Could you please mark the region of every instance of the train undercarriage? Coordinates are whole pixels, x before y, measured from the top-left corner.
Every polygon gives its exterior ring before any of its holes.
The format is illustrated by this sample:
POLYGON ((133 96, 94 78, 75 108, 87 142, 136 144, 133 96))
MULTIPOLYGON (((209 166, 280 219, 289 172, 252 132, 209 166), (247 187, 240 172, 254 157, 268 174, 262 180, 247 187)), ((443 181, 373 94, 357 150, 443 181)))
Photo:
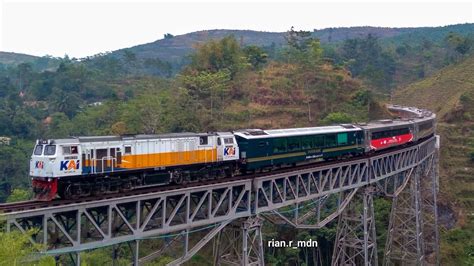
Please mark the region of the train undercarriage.
POLYGON ((124 171, 112 173, 53 178, 33 178, 33 191, 36 199, 42 201, 50 201, 57 198, 66 199, 75 199, 83 197, 124 192, 136 189, 155 186, 162 186, 170 184, 180 184, 184 185, 190 183, 209 180, 214 180, 232 176, 238 173, 235 162, 209 165, 196 165, 184 168, 152 169, 143 169, 140 171, 124 171))

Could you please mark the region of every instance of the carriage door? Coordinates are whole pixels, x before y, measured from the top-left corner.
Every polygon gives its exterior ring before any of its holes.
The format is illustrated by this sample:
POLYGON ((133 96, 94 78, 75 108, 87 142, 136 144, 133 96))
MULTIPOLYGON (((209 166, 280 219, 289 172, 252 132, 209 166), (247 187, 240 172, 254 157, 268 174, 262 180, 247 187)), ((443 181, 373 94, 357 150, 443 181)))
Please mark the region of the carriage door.
POLYGON ((104 171, 107 166, 107 162, 108 150, 106 149, 96 149, 96 172, 104 172, 104 171))

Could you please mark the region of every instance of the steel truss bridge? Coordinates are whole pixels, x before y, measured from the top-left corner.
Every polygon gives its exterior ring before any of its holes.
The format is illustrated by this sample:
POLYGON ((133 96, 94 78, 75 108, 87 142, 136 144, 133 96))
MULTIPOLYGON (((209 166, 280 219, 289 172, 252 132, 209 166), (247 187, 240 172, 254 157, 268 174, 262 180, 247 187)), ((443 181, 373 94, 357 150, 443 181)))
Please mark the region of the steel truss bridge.
POLYGON ((212 245, 214 265, 264 265, 264 244, 262 238, 262 222, 266 220, 277 225, 285 225, 300 229, 319 229, 338 218, 338 224, 332 259, 332 265, 377 265, 382 258, 378 258, 373 200, 373 196, 383 196, 392 199, 392 205, 383 261, 384 265, 439 264, 439 241, 437 220, 438 162, 439 138, 433 137, 418 144, 396 150, 359 159, 346 160, 290 172, 262 176, 255 178, 132 196, 41 208, 4 214, 7 231, 19 230, 24 233, 33 228, 37 230, 30 241, 47 245, 46 254, 69 257, 73 264, 81 265, 81 252, 106 246, 112 248, 113 258, 127 257, 132 265, 141 265, 158 258, 174 247, 180 251, 168 265, 178 265, 186 262, 207 244, 212 245), (148 254, 142 254, 140 247, 144 241, 151 241, 159 239, 164 243, 148 254))

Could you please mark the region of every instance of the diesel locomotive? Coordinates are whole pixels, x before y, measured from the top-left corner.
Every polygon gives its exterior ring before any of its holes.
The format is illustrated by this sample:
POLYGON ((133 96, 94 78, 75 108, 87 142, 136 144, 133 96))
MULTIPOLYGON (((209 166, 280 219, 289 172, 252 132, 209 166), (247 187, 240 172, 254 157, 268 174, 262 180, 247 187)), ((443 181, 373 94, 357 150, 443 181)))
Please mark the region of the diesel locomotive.
POLYGON ((189 133, 178 133, 154 135, 100 136, 76 137, 60 139, 37 140, 30 162, 30 172, 35 199, 47 201, 57 198, 68 199, 91 195, 117 192, 152 186, 171 184, 178 184, 243 175, 260 171, 271 171, 275 169, 326 160, 354 157, 416 142, 435 135, 435 115, 429 111, 399 106, 389 106, 389 110, 405 118, 381 120, 364 124, 344 124, 333 126, 265 130, 259 129, 248 129, 231 132, 189 133))

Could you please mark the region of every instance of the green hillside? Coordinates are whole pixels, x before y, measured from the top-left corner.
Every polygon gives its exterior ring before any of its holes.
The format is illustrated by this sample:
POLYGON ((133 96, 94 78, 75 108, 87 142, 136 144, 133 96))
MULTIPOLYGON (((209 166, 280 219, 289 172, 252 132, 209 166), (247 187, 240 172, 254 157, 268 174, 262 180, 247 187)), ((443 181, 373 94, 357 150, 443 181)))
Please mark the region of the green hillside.
POLYGON ((474 130, 474 56, 471 56, 460 63, 445 68, 428 78, 397 91, 394 99, 396 103, 427 108, 436 112, 438 116, 438 131, 441 136, 440 181, 441 202, 440 216, 445 226, 449 227, 456 222, 457 227, 448 231, 444 231, 442 246, 443 258, 447 261, 452 259, 453 265, 461 265, 472 259, 472 253, 474 249, 474 130), (449 211, 450 207, 456 214, 456 220, 453 221, 449 211))
POLYGON ((460 99, 461 95, 474 91, 474 56, 471 56, 458 64, 452 65, 442 69, 429 78, 420 81, 412 84, 405 88, 398 90, 395 97, 396 101, 402 103, 409 105, 433 109, 437 113, 439 117, 445 120, 447 115, 459 106, 460 99))
POLYGON ((34 56, 25 54, 9 52, 1 52, 0 50, 0 63, 6 65, 17 65, 17 64, 30 62, 30 63, 39 58, 39 57, 34 56))
POLYGON ((52 70, 56 69, 59 65, 60 59, 49 56, 45 56, 41 57, 30 55, 18 53, 8 52, 4 52, 0 51, 0 68, 4 68, 16 66, 22 64, 29 64, 33 69, 37 71, 52 70))

